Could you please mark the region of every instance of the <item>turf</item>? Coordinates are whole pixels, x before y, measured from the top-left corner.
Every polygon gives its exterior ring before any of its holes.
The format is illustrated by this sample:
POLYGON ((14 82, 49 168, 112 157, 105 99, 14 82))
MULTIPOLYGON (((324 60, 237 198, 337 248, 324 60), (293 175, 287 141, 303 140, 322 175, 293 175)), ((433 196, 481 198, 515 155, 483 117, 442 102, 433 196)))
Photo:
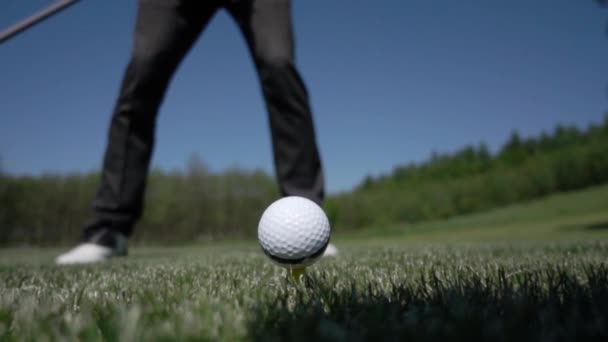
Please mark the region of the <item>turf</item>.
POLYGON ((455 217, 447 220, 409 224, 405 223, 368 229, 343 235, 338 232, 338 238, 345 242, 366 240, 368 242, 377 241, 383 244, 388 242, 409 243, 448 242, 463 241, 467 242, 542 241, 563 241, 608 239, 608 184, 580 191, 556 194, 540 200, 525 202, 485 212, 455 217))
POLYGON ((378 228, 375 235, 346 236, 338 234, 336 241, 341 249, 340 257, 320 260, 299 282, 291 280, 283 270, 270 263, 254 244, 244 243, 219 246, 192 246, 181 248, 134 248, 130 257, 95 266, 55 267, 51 261, 57 250, 39 249, 3 249, 0 253, 0 341, 39 340, 256 340, 260 341, 303 340, 359 341, 372 340, 424 340, 553 341, 608 340, 608 247, 605 206, 600 200, 608 193, 608 187, 549 197, 544 200, 441 222, 378 228))

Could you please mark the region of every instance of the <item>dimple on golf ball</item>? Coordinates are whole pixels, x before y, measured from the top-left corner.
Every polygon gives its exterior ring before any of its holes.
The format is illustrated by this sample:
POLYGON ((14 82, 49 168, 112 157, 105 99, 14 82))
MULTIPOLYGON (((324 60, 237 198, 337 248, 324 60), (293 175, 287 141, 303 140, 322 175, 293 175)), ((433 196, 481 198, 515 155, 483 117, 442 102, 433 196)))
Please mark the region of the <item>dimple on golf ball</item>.
POLYGON ((276 263, 284 267, 305 267, 311 265, 323 254, 330 240, 330 227, 328 218, 322 208, 314 202, 306 198, 297 196, 288 196, 280 199, 272 203, 263 213, 258 226, 258 238, 262 249, 267 256, 276 263))

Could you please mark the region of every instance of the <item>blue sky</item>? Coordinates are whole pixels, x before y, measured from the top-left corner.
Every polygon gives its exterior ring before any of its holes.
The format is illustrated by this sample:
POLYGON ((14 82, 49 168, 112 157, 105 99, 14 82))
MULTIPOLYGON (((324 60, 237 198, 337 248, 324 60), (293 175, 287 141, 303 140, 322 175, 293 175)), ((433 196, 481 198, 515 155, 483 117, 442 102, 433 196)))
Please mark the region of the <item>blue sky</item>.
MULTIPOLYGON (((493 151, 499 148, 514 129, 526 136, 552 129, 558 123, 582 126, 601 121, 607 109, 608 61, 608 40, 605 34, 608 12, 599 8, 593 1, 551 0, 472 1, 384 0, 293 0, 297 63, 310 93, 329 193, 349 189, 367 176, 388 173, 397 165, 424 160, 434 151, 449 152, 468 144, 486 142, 493 151)), ((83 1, 10 41, 0 45, 0 156, 3 169, 12 173, 77 172, 99 170, 110 115, 130 50, 136 2, 123 0, 83 1)), ((160 112, 153 165, 167 170, 183 168, 190 155, 197 153, 213 172, 235 167, 273 171, 267 118, 253 66, 237 27, 225 12, 219 12, 181 65, 172 82, 160 112)), ((4 27, 52 2, 40 0, 3 0, 0 6, 0 27, 4 27)))

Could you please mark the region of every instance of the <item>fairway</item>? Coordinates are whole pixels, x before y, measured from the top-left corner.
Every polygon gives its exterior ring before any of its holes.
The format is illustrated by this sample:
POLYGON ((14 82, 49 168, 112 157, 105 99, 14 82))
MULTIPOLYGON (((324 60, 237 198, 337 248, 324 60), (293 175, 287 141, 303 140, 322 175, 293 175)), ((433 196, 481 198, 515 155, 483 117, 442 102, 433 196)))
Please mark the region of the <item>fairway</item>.
POLYGON ((298 283, 286 277, 284 270, 272 265, 253 242, 165 248, 133 248, 130 257, 95 266, 55 267, 51 261, 59 249, 12 248, 0 251, 0 340, 124 340, 324 340, 341 341, 374 340, 459 340, 517 341, 608 340, 608 214, 606 210, 608 186, 572 193, 555 195, 542 200, 441 222, 383 227, 348 235, 336 234, 335 241, 341 249, 339 257, 320 260, 298 283))

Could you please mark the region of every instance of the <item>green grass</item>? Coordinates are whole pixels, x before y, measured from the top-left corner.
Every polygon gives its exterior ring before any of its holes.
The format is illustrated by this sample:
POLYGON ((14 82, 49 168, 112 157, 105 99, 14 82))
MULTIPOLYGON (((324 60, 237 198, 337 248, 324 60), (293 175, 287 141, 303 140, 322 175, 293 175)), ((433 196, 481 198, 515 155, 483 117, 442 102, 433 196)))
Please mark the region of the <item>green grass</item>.
POLYGON ((451 242, 476 242, 533 241, 560 240, 564 241, 608 239, 608 184, 586 190, 552 195, 544 199, 522 203, 486 212, 452 218, 447 220, 411 224, 403 224, 367 229, 345 235, 337 234, 337 238, 344 242, 365 240, 369 241, 406 243, 451 242))
POLYGON ((285 272, 268 261, 253 243, 246 243, 176 248, 134 248, 129 257, 94 266, 57 267, 51 264, 58 249, 17 248, 0 250, 0 341, 27 340, 125 340, 256 340, 260 341, 305 340, 361 341, 366 340, 426 340, 551 341, 608 340, 608 217, 606 210, 608 186, 584 191, 553 196, 544 200, 441 222, 378 228, 372 233, 363 231, 351 236, 336 235, 336 242, 341 249, 340 258, 320 260, 299 283, 287 278, 285 272))

